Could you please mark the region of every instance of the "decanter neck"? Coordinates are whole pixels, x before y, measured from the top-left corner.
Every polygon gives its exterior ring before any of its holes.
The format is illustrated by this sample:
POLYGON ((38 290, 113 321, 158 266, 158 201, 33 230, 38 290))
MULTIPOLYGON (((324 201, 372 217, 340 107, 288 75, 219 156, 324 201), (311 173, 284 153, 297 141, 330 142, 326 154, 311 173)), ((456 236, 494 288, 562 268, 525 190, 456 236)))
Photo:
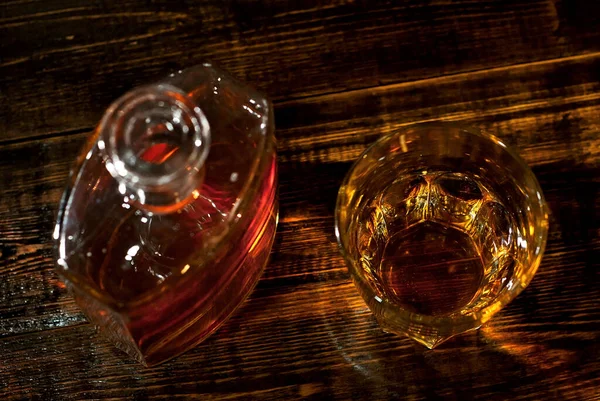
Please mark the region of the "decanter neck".
POLYGON ((152 85, 136 89, 124 95, 109 107, 99 126, 99 136, 98 147, 104 154, 106 168, 119 184, 118 189, 123 195, 127 195, 143 209, 155 213, 169 213, 187 203, 201 185, 204 173, 204 165, 210 145, 210 130, 208 122, 201 109, 178 88, 168 85, 152 85))

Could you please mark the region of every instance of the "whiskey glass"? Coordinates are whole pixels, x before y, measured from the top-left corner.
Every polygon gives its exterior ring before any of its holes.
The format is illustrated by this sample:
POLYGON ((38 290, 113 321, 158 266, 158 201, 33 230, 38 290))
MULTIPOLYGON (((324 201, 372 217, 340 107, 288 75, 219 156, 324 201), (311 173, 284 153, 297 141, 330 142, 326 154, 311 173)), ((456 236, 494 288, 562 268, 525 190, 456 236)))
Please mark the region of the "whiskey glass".
POLYGON ((531 281, 540 263, 545 247, 548 228, 548 212, 539 183, 523 159, 496 137, 471 128, 449 123, 429 123, 410 126, 380 139, 363 152, 347 174, 339 191, 336 209, 336 234, 341 250, 357 288, 384 331, 405 335, 432 349, 454 335, 478 328, 518 295, 531 281))

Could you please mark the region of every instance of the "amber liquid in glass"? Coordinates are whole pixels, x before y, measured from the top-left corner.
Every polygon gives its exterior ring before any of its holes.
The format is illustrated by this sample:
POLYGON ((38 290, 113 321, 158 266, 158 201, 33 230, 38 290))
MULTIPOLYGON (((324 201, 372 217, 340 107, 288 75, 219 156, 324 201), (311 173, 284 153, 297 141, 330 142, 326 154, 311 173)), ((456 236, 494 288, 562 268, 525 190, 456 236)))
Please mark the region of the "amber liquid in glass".
POLYGON ((389 184, 375 197, 354 214, 350 231, 355 233, 362 274, 377 291, 379 298, 396 305, 401 309, 428 316, 450 316, 454 314, 465 314, 489 304, 513 275, 515 263, 515 233, 518 228, 508 209, 489 185, 472 175, 447 171, 423 171, 415 174, 407 174, 389 184))
MULTIPOLYGON (((205 181, 181 207, 169 213, 148 213, 124 196, 122 204, 116 206, 121 217, 118 223, 93 228, 95 232, 87 253, 67 260, 70 268, 86 272, 87 279, 122 305, 137 305, 126 308, 126 319, 101 306, 86 296, 74 291, 74 295, 86 313, 118 346, 148 365, 171 358, 200 342, 220 326, 249 293, 266 264, 275 233, 277 216, 276 197, 276 161, 273 153, 266 169, 259 179, 261 184, 252 204, 244 212, 251 216, 237 234, 232 234, 225 229, 224 219, 229 215, 237 200, 236 196, 229 193, 218 184, 231 178, 219 176, 218 161, 210 161, 215 167, 208 173, 205 181), (162 296, 150 297, 165 285, 177 288, 162 296), (213 249, 222 238, 229 238, 230 246, 213 249), (83 261, 86 266, 76 266, 83 261)), ((176 154, 176 149, 162 144, 149 148, 141 158, 152 163, 163 163, 176 154)), ((99 177, 93 191, 115 191, 103 185, 114 185, 101 162, 96 173, 99 177)))

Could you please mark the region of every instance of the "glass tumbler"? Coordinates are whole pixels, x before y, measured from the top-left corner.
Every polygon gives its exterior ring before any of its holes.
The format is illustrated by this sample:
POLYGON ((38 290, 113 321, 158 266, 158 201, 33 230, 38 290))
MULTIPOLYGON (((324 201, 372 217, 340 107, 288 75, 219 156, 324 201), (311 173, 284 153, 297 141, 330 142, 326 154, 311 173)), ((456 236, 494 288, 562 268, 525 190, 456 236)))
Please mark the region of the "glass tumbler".
POLYGON ((548 212, 540 186, 532 172, 521 158, 498 138, 473 129, 446 123, 414 125, 380 139, 362 154, 348 173, 339 191, 336 210, 336 236, 356 286, 384 331, 406 335, 431 349, 454 335, 478 328, 520 293, 530 282, 540 263, 545 246, 548 227, 548 212))

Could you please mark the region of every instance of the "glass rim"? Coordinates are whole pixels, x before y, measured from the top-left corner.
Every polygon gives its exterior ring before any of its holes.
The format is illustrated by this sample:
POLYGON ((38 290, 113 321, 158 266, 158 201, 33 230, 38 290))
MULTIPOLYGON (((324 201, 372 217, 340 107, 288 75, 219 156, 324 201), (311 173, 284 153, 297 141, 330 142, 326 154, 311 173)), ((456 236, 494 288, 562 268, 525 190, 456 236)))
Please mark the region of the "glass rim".
POLYGON ((407 125, 379 138, 367 147, 354 161, 343 179, 337 194, 334 216, 334 231, 340 252, 353 279, 363 281, 353 272, 355 263, 347 248, 347 234, 342 235, 340 230, 342 205, 345 190, 357 167, 365 156, 388 143, 392 139, 413 129, 421 131, 433 128, 444 129, 455 129, 465 136, 475 136, 490 142, 499 147, 515 161, 518 166, 532 182, 538 195, 535 202, 539 205, 543 215, 540 231, 534 236, 539 239, 539 254, 528 264, 531 268, 531 273, 527 275, 509 292, 504 291, 492 302, 479 311, 459 316, 435 316, 421 314, 392 306, 384 300, 379 303, 388 309, 390 313, 397 315, 408 322, 416 320, 423 325, 437 326, 447 325, 451 323, 453 327, 478 321, 482 324, 506 305, 528 286, 539 266, 546 248, 549 216, 549 210, 539 182, 530 167, 518 153, 496 136, 475 127, 460 123, 441 121, 433 121, 407 125))

